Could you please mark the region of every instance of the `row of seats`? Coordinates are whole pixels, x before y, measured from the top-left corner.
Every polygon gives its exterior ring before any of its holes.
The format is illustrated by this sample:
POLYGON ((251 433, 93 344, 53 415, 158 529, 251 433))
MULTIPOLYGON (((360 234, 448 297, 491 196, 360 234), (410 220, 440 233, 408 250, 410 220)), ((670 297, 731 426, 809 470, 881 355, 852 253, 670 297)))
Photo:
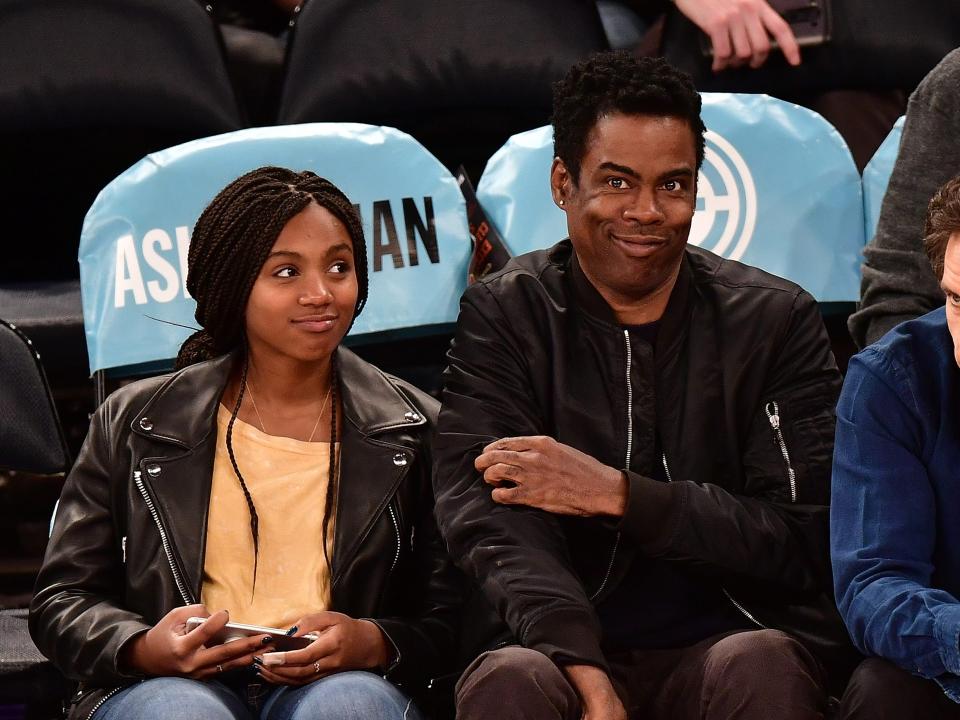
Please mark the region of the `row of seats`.
MULTIPOLYGON (((465 283, 469 253, 464 199, 452 175, 414 139, 394 129, 354 124, 309 124, 239 131, 183 144, 149 156, 106 186, 87 215, 83 229, 80 256, 91 369, 127 373, 167 364, 188 331, 174 323, 191 324, 193 305, 183 288, 185 248, 193 222, 212 195, 230 179, 257 165, 272 163, 317 169, 341 185, 360 207, 368 236, 372 277, 370 302, 355 331, 366 336, 448 324, 455 318, 457 299, 465 283)), ((851 159, 834 131, 811 112, 759 96, 706 95, 704 116, 711 129, 698 209, 719 227, 695 227, 693 241, 747 260, 751 249, 765 250, 767 258, 802 255, 818 256, 835 242, 837 253, 825 265, 849 265, 849 246, 862 245, 865 234, 859 177, 850 173, 851 159), (835 229, 832 234, 807 227, 803 222, 820 219, 835 229), (742 242, 748 214, 757 240, 742 242), (747 186, 753 186, 755 208, 742 201, 747 186), (779 147, 778 164, 757 163, 779 147), (768 232, 775 221, 782 232, 768 232)), ((514 136, 491 160, 479 183, 478 196, 516 253, 552 242, 564 233, 562 213, 550 203, 546 180, 552 151, 549 126, 514 136), (542 226, 544 235, 531 236, 530 229, 542 226)), ((0 415, 17 416, 20 422, 0 427, 0 469, 63 474, 71 462, 32 343, 16 330, 0 322, 0 355, 5 361, 0 387, 0 415)), ((62 679, 29 643, 23 611, 0 612, 0 703, 27 700, 39 708, 65 688, 62 679)), ((894 133, 863 179, 867 199, 883 190, 882 166, 891 167, 898 137, 894 133)), ((820 298, 833 298, 835 270, 821 268, 820 298)))
MULTIPOLYGON (((219 33, 204 5, 193 0, 89 0, 79 5, 69 0, 5 0, 0 6, 0 143, 3 149, 7 206, 14 211, 13 238, 41 237, 48 253, 40 268, 24 243, 12 243, 0 273, 0 282, 76 278, 75 243, 82 217, 102 186, 146 154, 188 140, 243 128, 248 123, 231 87, 219 33)), ((545 122, 550 108, 550 85, 575 61, 606 45, 596 8, 591 3, 534 1, 434 3, 430 18, 419 17, 406 2, 366 3, 325 0, 305 3, 291 31, 276 124, 328 121, 352 121, 398 127, 419 138, 452 168, 479 151, 481 162, 512 133, 545 122), (492 144, 483 141, 493 129, 497 134, 492 144), (433 30, 423 37, 424 22, 433 30)))
MULTIPOLYGON (((104 185, 146 155, 186 141, 241 129, 249 123, 237 99, 225 64, 222 38, 205 2, 191 0, 45 0, 4 0, 0 5, 0 150, 5 220, 4 262, 0 266, 0 315, 25 327, 45 354, 52 377, 68 376, 77 365, 74 354, 54 352, 60 345, 83 347, 78 289, 77 244, 84 215, 104 185)), ((399 127, 416 137, 451 169, 462 163, 477 173, 486 159, 511 134, 547 121, 550 109, 550 86, 573 62, 607 46, 595 3, 567 0, 358 3, 351 0, 307 0, 290 31, 275 123, 354 121, 399 127)))
MULTIPOLYGON (((152 369, 168 366, 193 325, 193 300, 185 293, 185 255, 191 227, 212 196, 233 178, 259 165, 275 164, 313 170, 335 181, 359 205, 367 236, 371 277, 370 298, 351 335, 373 337, 447 328, 455 321, 471 258, 465 200, 450 172, 410 136, 393 129, 366 125, 325 123, 246 130, 195 141, 147 157, 106 187, 87 215, 81 238, 80 257, 84 315, 91 372, 152 369)), ((703 114, 708 128, 706 160, 699 181, 698 208, 690 240, 725 256, 754 264, 801 283, 822 303, 854 303, 858 296, 861 253, 866 237, 862 182, 842 138, 812 111, 761 95, 705 94, 703 114)), ((565 216, 551 201, 547 178, 552 157, 552 132, 549 126, 515 135, 492 157, 477 187, 478 200, 514 254, 549 246, 566 235, 565 216)), ((868 193, 883 193, 879 183, 867 184, 868 193)))

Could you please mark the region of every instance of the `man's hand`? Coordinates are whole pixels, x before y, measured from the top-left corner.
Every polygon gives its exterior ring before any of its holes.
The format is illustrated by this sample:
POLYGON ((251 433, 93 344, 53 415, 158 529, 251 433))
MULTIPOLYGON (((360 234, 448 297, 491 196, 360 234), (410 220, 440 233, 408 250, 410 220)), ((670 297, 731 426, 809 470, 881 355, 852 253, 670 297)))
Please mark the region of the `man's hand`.
POLYGON ((590 665, 568 665, 562 667, 563 672, 580 697, 583 711, 582 716, 583 720, 627 720, 627 714, 608 677, 601 669, 590 665))
POLYGON ((607 515, 623 516, 627 500, 627 482, 622 472, 605 465, 588 455, 546 436, 531 436, 500 439, 486 446, 474 463, 477 470, 483 473, 484 481, 493 486, 492 499, 498 503, 527 505, 558 514, 585 516, 607 515))
POLYGON ((198 679, 208 679, 228 670, 250 666, 256 653, 262 652, 269 643, 270 635, 259 635, 209 647, 205 645, 230 620, 227 611, 222 610, 211 615, 202 604, 176 608, 168 613, 149 631, 137 636, 124 647, 123 660, 125 665, 136 672, 149 676, 177 676, 198 679), (186 621, 193 616, 208 618, 205 622, 189 632, 186 631, 186 621))
POLYGON ((674 0, 678 9, 710 37, 714 56, 712 69, 715 73, 728 67, 738 67, 748 63, 754 69, 764 64, 771 49, 770 37, 777 41, 787 61, 794 66, 801 64, 800 51, 795 36, 786 21, 763 0, 674 0))
POLYGON ((268 682, 281 685, 303 685, 330 674, 346 670, 369 669, 386 666, 388 659, 387 641, 379 627, 371 621, 354 619, 341 613, 326 611, 305 616, 295 623, 298 629, 296 637, 311 633, 319 634, 319 638, 305 648, 293 651, 268 653, 262 656, 260 674, 268 682))

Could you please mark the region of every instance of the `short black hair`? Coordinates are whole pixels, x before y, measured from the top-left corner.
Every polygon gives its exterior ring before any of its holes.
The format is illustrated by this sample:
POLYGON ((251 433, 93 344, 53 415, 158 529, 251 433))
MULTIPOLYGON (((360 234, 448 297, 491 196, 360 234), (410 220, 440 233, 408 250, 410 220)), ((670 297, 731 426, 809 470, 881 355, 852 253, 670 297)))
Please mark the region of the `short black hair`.
POLYGON ((705 149, 704 133, 706 129, 700 116, 701 99, 689 75, 675 68, 662 59, 649 57, 636 58, 626 52, 607 52, 596 54, 573 66, 565 77, 553 85, 553 114, 551 120, 554 131, 554 154, 564 162, 575 182, 579 181, 580 168, 589 134, 599 118, 612 114, 667 116, 676 117, 688 123, 695 137, 697 170, 702 165, 705 149))

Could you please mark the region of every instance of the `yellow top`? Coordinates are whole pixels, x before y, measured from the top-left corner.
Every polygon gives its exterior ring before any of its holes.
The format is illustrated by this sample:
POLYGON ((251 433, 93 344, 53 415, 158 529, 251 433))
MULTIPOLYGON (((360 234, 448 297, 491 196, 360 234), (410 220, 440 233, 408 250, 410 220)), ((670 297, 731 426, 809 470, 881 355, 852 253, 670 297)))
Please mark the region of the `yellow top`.
MULTIPOLYGON (((232 441, 235 457, 259 516, 259 557, 255 589, 253 584, 254 550, 248 506, 229 458, 225 439, 231 412, 220 405, 217 418, 218 431, 209 506, 201 601, 211 613, 224 608, 230 612, 230 621, 286 628, 306 613, 324 610, 330 607, 330 577, 320 542, 329 471, 330 444, 271 436, 237 419, 234 425, 232 441)), ((331 517, 327 541, 331 557, 334 521, 331 517)))

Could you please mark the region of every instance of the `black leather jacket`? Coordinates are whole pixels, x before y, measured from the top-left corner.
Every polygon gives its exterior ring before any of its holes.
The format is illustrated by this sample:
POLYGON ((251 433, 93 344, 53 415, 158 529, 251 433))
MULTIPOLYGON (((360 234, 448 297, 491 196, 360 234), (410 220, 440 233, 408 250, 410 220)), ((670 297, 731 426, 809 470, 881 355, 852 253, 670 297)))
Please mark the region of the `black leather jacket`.
MULTIPOLYGON (((216 411, 233 359, 229 355, 169 375, 137 382, 117 391, 97 410, 81 453, 66 482, 30 614, 30 632, 39 649, 68 677, 82 681, 80 703, 70 715, 85 718, 109 690, 138 680, 118 665, 118 653, 128 640, 152 626, 172 608, 199 601, 202 581, 207 514, 216 441, 216 411)), ((406 383, 386 375, 342 347, 338 351, 343 407, 341 471, 333 549, 332 610, 376 621, 396 648, 397 658, 388 678, 407 686, 422 686, 426 679, 451 671, 458 624, 461 582, 440 541, 433 514, 430 440, 438 407, 436 401, 406 383)))
POLYGON ((687 249, 678 279, 661 322, 655 349, 633 338, 581 271, 569 241, 513 259, 501 272, 470 287, 463 297, 448 368, 434 448, 437 516, 452 555, 478 584, 518 641, 564 663, 606 664, 596 608, 643 557, 670 559, 716 581, 751 623, 789 631, 812 648, 834 673, 844 672, 855 658, 833 602, 828 547, 828 509, 835 406, 841 381, 816 304, 810 296, 795 284, 692 247, 687 249), (482 447, 497 437, 547 434, 627 473, 630 490, 627 512, 620 522, 557 516, 530 507, 496 505, 472 464, 482 447), (657 482, 649 477, 653 463, 662 463, 671 482, 657 482))

